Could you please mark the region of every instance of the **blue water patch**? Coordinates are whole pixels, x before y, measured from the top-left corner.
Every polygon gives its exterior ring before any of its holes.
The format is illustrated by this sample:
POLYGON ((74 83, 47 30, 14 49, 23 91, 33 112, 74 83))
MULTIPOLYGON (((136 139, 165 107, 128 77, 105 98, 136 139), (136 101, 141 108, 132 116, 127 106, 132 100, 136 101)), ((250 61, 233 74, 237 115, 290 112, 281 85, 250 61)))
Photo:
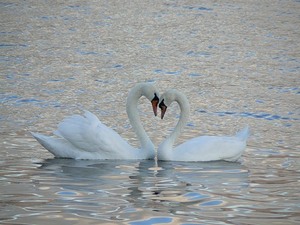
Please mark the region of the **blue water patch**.
POLYGON ((95 26, 106 27, 111 26, 111 24, 106 22, 98 21, 97 21, 93 23, 95 26))
POLYGON ((14 57, 6 56, 0 56, 0 62, 4 62, 15 63, 23 63, 24 59, 23 57, 16 57, 12 56, 14 57))
POLYGON ((195 192, 191 192, 184 195, 184 198, 185 196, 188 200, 193 201, 201 200, 202 199, 210 197, 207 195, 203 195, 199 193, 195 192))
POLYGON ((44 108, 47 107, 61 107, 60 103, 56 101, 52 101, 48 102, 48 101, 41 100, 34 98, 23 98, 20 96, 13 94, 7 95, 9 94, 0 94, 0 103, 2 104, 6 104, 10 105, 19 106, 30 104, 32 104, 36 106, 44 108))
POLYGON ((75 78, 74 77, 70 77, 66 79, 51 79, 47 81, 49 82, 65 82, 69 80, 75 80, 75 78))
POLYGON ((19 79, 24 80, 24 79, 26 80, 28 76, 32 75, 29 73, 16 74, 12 73, 14 74, 9 74, 5 75, 5 78, 11 80, 15 79, 19 79), (22 78, 19 78, 20 77, 22 78))
POLYGON ((19 104, 28 103, 39 103, 43 101, 37 99, 31 98, 27 98, 29 99, 21 99, 16 101, 16 103, 21 103, 19 104))
POLYGON ((211 53, 205 51, 201 51, 197 52, 192 50, 190 52, 189 50, 186 54, 189 56, 194 57, 210 57, 211 55, 211 53))
POLYGON ((13 105, 17 106, 21 106, 27 104, 32 104, 34 105, 42 108, 53 107, 58 108, 56 107, 61 107, 60 103, 55 101, 51 101, 49 102, 45 101, 32 98, 28 98, 30 99, 21 99, 14 102, 13 105))
POLYGON ((40 19, 47 20, 56 19, 59 17, 55 16, 43 16, 39 18, 42 18, 40 19))
POLYGON ((0 48, 4 48, 15 47, 27 47, 27 45, 25 44, 12 44, 4 43, 0 43, 0 48))
POLYGON ((98 55, 98 53, 93 51, 89 51, 77 50, 76 52, 81 55, 98 55))
POLYGON ((78 49, 76 51, 77 55, 78 54, 86 56, 90 55, 105 56, 110 56, 113 54, 110 52, 100 52, 90 51, 78 49))
POLYGON ((112 81, 108 80, 95 79, 95 81, 100 83, 107 84, 112 83, 112 81))
POLYGON ((81 7, 80 5, 68 5, 70 6, 66 6, 73 9, 77 9, 81 7))
POLYGON ((211 11, 214 9, 210 8, 209 8, 201 6, 200 7, 198 6, 184 6, 183 8, 190 10, 206 11, 211 11))
POLYGON ((123 68, 123 65, 119 64, 116 64, 112 66, 114 67, 112 68, 121 69, 123 68))
POLYGON ((237 114, 235 112, 231 112, 227 111, 229 112, 216 112, 217 115, 222 116, 228 115, 232 115, 237 114))
POLYGON ((151 45, 146 44, 143 44, 139 46, 144 49, 148 49, 151 48, 151 45))
POLYGON ((70 191, 61 191, 56 193, 57 195, 68 196, 75 196, 78 194, 76 192, 70 191))
POLYGON ((1 8, 2 7, 7 7, 14 6, 17 4, 15 3, 1 2, 0 3, 1 8))
POLYGON ((163 73, 163 70, 159 69, 157 69, 153 71, 155 72, 153 73, 163 73))
POLYGON ((214 112, 210 113, 204 110, 200 109, 196 112, 211 114, 219 116, 228 116, 247 117, 260 119, 271 120, 289 120, 296 121, 300 120, 300 118, 291 117, 289 116, 284 116, 273 114, 262 112, 242 112, 224 111, 214 112))
POLYGON ((62 89, 57 89, 51 90, 45 89, 41 91, 43 92, 51 95, 54 94, 59 94, 64 92, 64 90, 62 89))
POLYGON ((210 11, 214 10, 211 8, 203 7, 200 7, 196 8, 197 10, 206 11, 210 11))
POLYGON ((178 75, 182 72, 180 71, 168 71, 166 72, 165 73, 165 74, 170 75, 178 75))
POLYGON ((205 76, 203 74, 195 73, 189 73, 188 76, 192 77, 196 77, 205 76))
POLYGON ((215 200, 206 202, 200 204, 200 206, 216 206, 224 204, 223 203, 223 201, 221 200, 215 200))
POLYGON ((85 89, 81 88, 79 89, 77 89, 76 88, 75 93, 79 95, 87 92, 85 89))
POLYGON ((52 79, 48 80, 48 82, 63 82, 65 80, 55 79, 52 79))
POLYGON ((300 67, 296 67, 288 68, 285 67, 283 68, 278 69, 283 72, 287 72, 292 73, 298 72, 300 67))
POLYGON ((59 108, 61 107, 61 104, 60 103, 55 101, 50 101, 52 102, 44 102, 40 104, 37 104, 39 107, 44 108, 50 107, 59 108))
POLYGON ((182 223, 184 224, 180 224, 183 225, 203 225, 203 223, 182 223))
POLYGON ((151 219, 137 221, 129 222, 129 224, 134 225, 150 225, 155 224, 170 223, 174 220, 173 219, 168 217, 158 217, 156 218, 149 218, 151 219))
POLYGON ((259 99, 256 99, 255 101, 256 103, 260 103, 260 104, 264 103, 264 101, 259 99))
POLYGON ((1 104, 6 103, 12 101, 17 101, 15 100, 20 99, 20 96, 16 95, 5 95, 4 93, 3 97, 1 93, 0 96, 0 103, 3 103, 1 104))
POLYGON ((191 127, 195 127, 195 124, 192 122, 190 122, 186 124, 187 126, 191 127))
POLYGON ((14 75, 13 74, 9 74, 5 76, 7 80, 8 79, 10 80, 14 79, 14 75))
POLYGON ((272 86, 267 89, 272 90, 274 90, 278 92, 279 93, 287 93, 300 94, 300 87, 280 87, 272 86))
POLYGON ((27 98, 29 99, 22 99, 16 100, 13 104, 13 105, 18 106, 20 106, 26 104, 32 104, 36 106, 38 106, 42 108, 51 107, 61 107, 60 103, 55 101, 51 101, 49 102, 37 99, 31 98, 27 98))
POLYGON ((217 46, 213 45, 209 45, 208 48, 210 49, 214 49, 219 48, 217 46))
POLYGON ((148 83, 155 83, 157 81, 154 79, 149 79, 145 81, 148 83))
POLYGON ((154 73, 158 74, 167 75, 180 75, 181 73, 181 71, 169 71, 160 69, 156 69, 155 71, 154 69, 154 73))
POLYGON ((259 112, 261 113, 247 112, 242 112, 240 113, 235 113, 234 115, 240 116, 243 117, 249 117, 261 119, 272 120, 300 120, 297 118, 288 117, 284 116, 276 115, 275 114, 273 115, 269 113, 259 112))
POLYGON ((69 32, 70 31, 74 32, 77 31, 77 29, 73 27, 69 28, 69 32))

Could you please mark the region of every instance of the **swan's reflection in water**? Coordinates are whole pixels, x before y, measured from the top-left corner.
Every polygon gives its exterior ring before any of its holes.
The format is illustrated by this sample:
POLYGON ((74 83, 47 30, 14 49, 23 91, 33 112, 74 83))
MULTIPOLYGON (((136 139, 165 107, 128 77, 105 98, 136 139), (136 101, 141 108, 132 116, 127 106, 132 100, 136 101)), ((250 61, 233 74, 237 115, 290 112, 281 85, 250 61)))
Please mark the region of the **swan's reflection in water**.
POLYGON ((219 162, 201 163, 169 162, 156 162, 152 160, 138 161, 121 161, 119 160, 93 161, 61 159, 48 159, 41 163, 40 169, 46 172, 48 179, 47 184, 49 188, 55 190, 56 199, 52 202, 52 206, 58 207, 65 213, 71 213, 78 216, 87 217, 105 218, 107 220, 117 217, 121 220, 125 218, 134 220, 136 215, 135 212, 142 212, 146 209, 153 212, 177 214, 179 212, 185 215, 189 215, 192 208, 199 210, 201 206, 219 206, 224 204, 226 194, 231 198, 235 196, 238 198, 242 189, 247 188, 248 182, 248 172, 245 167, 239 163, 219 162))

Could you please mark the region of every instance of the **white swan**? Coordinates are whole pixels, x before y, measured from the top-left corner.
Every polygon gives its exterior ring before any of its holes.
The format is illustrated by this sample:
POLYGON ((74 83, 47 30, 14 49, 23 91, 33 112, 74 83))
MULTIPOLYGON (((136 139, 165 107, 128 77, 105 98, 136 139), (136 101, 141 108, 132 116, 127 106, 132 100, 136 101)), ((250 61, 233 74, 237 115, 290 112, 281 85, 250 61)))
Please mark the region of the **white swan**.
POLYGON ((158 149, 158 160, 187 161, 213 161, 218 160, 235 161, 239 159, 246 147, 246 142, 249 135, 249 131, 248 126, 234 136, 199 136, 181 144, 173 149, 174 142, 178 138, 187 122, 189 117, 189 104, 187 98, 181 93, 175 90, 169 90, 163 94, 160 98, 161 118, 163 119, 165 113, 168 106, 174 101, 178 102, 181 112, 181 116, 175 128, 168 138, 163 142, 160 145, 158 149))
POLYGON ((59 123, 58 128, 54 133, 57 137, 51 137, 36 133, 32 133, 32 134, 40 144, 55 156, 61 158, 88 159, 153 159, 155 156, 155 152, 153 143, 147 135, 141 124, 137 108, 138 101, 141 96, 144 96, 151 101, 155 116, 157 113, 158 97, 158 93, 155 87, 150 84, 144 83, 142 84, 137 84, 129 93, 127 100, 126 109, 128 117, 141 145, 141 149, 134 148, 117 133, 112 129, 101 123, 97 117, 90 112, 86 111, 83 116, 79 115, 70 116, 59 123))

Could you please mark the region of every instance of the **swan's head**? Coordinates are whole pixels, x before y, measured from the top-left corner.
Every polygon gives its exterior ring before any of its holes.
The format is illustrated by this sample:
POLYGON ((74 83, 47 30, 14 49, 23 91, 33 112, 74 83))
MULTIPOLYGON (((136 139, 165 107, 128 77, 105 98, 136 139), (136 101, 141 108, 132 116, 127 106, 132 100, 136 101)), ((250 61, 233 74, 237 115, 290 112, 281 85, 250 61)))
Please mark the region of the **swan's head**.
POLYGON ((151 101, 152 106, 153 110, 155 116, 157 116, 157 109, 159 101, 159 94, 158 90, 152 85, 147 83, 145 84, 143 84, 142 91, 142 95, 143 95, 150 101, 151 101))
POLYGON ((178 92, 176 90, 172 89, 167 91, 160 97, 159 107, 161 110, 161 118, 162 120, 166 112, 168 106, 170 106, 173 101, 175 101, 178 94, 178 92))

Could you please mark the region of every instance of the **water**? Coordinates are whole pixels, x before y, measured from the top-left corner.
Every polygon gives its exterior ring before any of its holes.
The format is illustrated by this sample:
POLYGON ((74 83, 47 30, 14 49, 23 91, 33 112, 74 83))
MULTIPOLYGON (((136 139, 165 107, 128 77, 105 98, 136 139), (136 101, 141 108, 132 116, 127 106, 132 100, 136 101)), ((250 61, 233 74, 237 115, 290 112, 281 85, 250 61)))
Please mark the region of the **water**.
MULTIPOLYGON (((128 3, 105 1, 67 1, 60 3, 46 2, 12 1, 1 2, 0 62, 1 66, 0 107, 1 139, 0 223, 5 224, 189 224, 298 224, 300 220, 299 180, 300 176, 299 108, 300 78, 299 17, 300 1, 246 1, 200 1, 132 2, 128 3), (162 92, 169 88, 177 88, 188 96, 191 106, 191 118, 178 143, 199 135, 231 135, 248 123, 252 132, 246 151, 237 163, 220 162, 198 163, 142 161, 79 161, 63 159, 55 159, 31 137, 29 131, 50 134, 63 118, 86 109, 96 114, 102 122, 111 127, 136 147, 138 143, 125 113, 125 101, 129 90, 138 82, 152 82, 162 92)), ((138 106, 146 131, 157 146, 173 128, 179 116, 179 108, 175 105, 169 109, 164 121, 153 117, 150 104, 143 98, 138 106)))

